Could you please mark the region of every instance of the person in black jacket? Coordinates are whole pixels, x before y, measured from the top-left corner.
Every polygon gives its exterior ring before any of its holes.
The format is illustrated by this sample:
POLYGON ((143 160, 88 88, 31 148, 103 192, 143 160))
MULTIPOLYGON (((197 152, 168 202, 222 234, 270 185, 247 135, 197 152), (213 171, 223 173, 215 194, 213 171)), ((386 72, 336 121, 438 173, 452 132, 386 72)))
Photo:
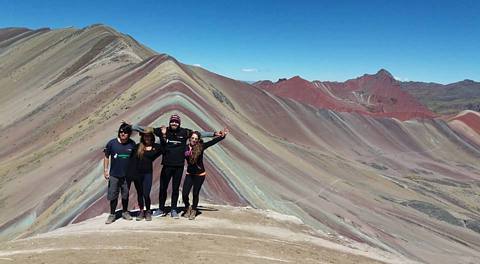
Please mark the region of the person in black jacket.
MULTIPOLYGON (((181 127, 181 121, 180 116, 173 114, 170 118, 168 127, 160 127, 154 128, 154 134, 160 138, 165 151, 162 157, 162 168, 160 178, 159 201, 159 209, 153 213, 154 216, 166 216, 165 205, 167 194, 168 185, 172 179, 171 210, 171 216, 177 219, 179 218, 178 214, 177 205, 179 194, 179 189, 184 168, 185 160, 184 154, 187 146, 186 142, 193 132, 191 129, 181 127)), ((201 132, 201 135, 205 137, 211 137, 220 135, 221 131, 219 132, 201 132)), ((144 128, 135 124, 132 129, 142 132, 144 128)))
POLYGON ((164 149, 162 145, 155 143, 155 138, 152 127, 145 128, 143 133, 140 133, 140 143, 136 145, 135 149, 131 158, 129 170, 129 187, 132 180, 137 191, 137 199, 140 212, 135 220, 139 221, 143 219, 148 221, 152 220, 150 193, 152 185, 153 161, 164 153, 164 149), (144 205, 146 209, 144 212, 144 205))
POLYGON ((189 140, 189 144, 185 153, 185 158, 188 165, 183 187, 182 190, 182 198, 185 204, 186 211, 183 215, 191 220, 195 219, 197 213, 197 209, 199 198, 200 189, 205 179, 206 174, 203 162, 203 155, 205 150, 224 139, 229 132, 226 128, 221 134, 223 136, 219 136, 209 141, 204 143, 199 132, 194 131, 189 140), (193 185, 193 205, 190 207, 189 198, 189 194, 192 188, 193 185))

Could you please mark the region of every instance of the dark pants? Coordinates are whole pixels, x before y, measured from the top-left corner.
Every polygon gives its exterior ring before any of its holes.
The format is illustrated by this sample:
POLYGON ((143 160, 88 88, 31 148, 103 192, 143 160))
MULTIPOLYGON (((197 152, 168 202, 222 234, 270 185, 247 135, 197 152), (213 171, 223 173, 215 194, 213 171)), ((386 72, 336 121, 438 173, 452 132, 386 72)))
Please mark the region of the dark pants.
POLYGON ((122 203, 122 208, 124 212, 126 212, 128 208, 129 185, 127 180, 126 177, 121 177, 119 178, 112 176, 109 177, 107 192, 107 198, 110 202, 110 214, 115 214, 116 209, 118 201, 118 197, 119 193, 121 193, 122 203))
POLYGON ((171 210, 177 210, 177 203, 179 195, 179 189, 183 172, 183 166, 179 167, 169 166, 163 166, 160 177, 159 203, 159 209, 165 212, 165 204, 167 196, 167 190, 171 179, 173 178, 172 184, 171 205, 171 210))
POLYGON ((146 173, 144 174, 140 174, 138 179, 133 180, 134 185, 137 192, 137 200, 140 210, 143 210, 144 206, 146 207, 146 210, 150 210, 151 201, 150 196, 151 189, 152 183, 152 173, 146 173))
POLYGON ((120 193, 121 193, 122 200, 124 200, 128 199, 129 193, 129 189, 127 181, 128 180, 124 177, 120 177, 110 176, 108 182, 107 194, 107 198, 109 201, 116 200, 117 200, 120 193))
POLYGON ((193 185, 193 202, 192 209, 196 210, 198 205, 199 199, 199 194, 203 183, 205 179, 205 176, 191 175, 187 174, 185 178, 182 193, 182 198, 184 202, 186 207, 190 207, 189 200, 189 194, 192 187, 193 185))

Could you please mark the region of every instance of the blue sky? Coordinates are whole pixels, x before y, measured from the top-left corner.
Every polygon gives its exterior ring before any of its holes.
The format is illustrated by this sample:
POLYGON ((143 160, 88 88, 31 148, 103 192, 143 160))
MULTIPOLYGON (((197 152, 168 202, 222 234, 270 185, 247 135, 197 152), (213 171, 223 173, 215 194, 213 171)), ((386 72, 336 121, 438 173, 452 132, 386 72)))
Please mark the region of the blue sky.
POLYGON ((47 27, 60 28, 72 26, 80 28, 96 23, 103 23, 131 36, 160 53, 167 53, 188 64, 198 64, 211 71, 236 79, 251 81, 263 79, 275 79, 299 75, 310 80, 333 80, 342 81, 385 68, 400 80, 414 80, 447 83, 468 79, 480 81, 480 1, 386 1, 300 1, 199 1, 118 1, 20 1, 0 0, 0 27, 19 26, 33 28, 47 27))

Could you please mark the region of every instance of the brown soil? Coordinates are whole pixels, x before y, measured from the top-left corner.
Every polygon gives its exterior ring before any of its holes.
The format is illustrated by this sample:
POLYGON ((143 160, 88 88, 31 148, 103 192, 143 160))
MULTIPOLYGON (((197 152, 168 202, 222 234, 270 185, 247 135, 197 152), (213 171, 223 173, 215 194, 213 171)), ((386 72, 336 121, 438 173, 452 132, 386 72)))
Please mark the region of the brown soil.
MULTIPOLYGON (((387 256, 338 244, 318 234, 295 218, 249 208, 238 208, 218 206, 212 206, 203 209, 202 213, 193 221, 183 218, 176 220, 169 217, 155 218, 151 222, 119 219, 111 225, 104 225, 105 215, 56 230, 52 232, 30 238, 7 242, 0 244, 0 262, 33 263, 166 263, 174 261, 178 263, 383 263, 367 257, 389 260, 387 256)), ((392 257, 392 262, 401 262, 392 257)))

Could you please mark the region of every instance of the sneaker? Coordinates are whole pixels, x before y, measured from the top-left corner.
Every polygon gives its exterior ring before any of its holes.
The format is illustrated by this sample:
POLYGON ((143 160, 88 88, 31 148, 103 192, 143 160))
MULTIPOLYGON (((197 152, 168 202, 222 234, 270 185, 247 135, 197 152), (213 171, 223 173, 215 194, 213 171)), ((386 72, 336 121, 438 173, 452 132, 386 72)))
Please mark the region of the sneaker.
POLYGON ((116 219, 114 214, 110 214, 107 219, 105 223, 105 224, 109 224, 113 223, 116 219))
POLYGON ((175 219, 179 219, 179 216, 176 210, 172 210, 171 213, 171 217, 173 217, 175 219))
POLYGON ((146 210, 148 211, 145 211, 145 220, 147 221, 151 221, 152 219, 152 215, 150 210, 146 210))
POLYGON ((192 206, 188 206, 184 213, 183 212, 183 217, 189 218, 188 217, 190 216, 192 208, 190 207, 192 206))
POLYGON ((127 211, 122 213, 122 218, 126 220, 132 220, 133 218, 131 217, 129 212, 127 211))
POLYGON ((188 218, 190 220, 194 220, 196 216, 197 212, 197 210, 193 209, 192 209, 188 218))
POLYGON ((167 215, 168 214, 163 211, 159 209, 157 210, 155 210, 153 214, 154 217, 163 217, 167 215))
POLYGON ((145 217, 144 211, 140 211, 136 218, 136 221, 140 221, 144 219, 145 217))

